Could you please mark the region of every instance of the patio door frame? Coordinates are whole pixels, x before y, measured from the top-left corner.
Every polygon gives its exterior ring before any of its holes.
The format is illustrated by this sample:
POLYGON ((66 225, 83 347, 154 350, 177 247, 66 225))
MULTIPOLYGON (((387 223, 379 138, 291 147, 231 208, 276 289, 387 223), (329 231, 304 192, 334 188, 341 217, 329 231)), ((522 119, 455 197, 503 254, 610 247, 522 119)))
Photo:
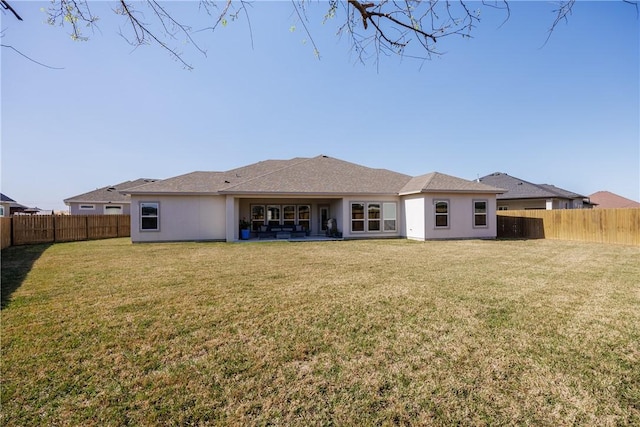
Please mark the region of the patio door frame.
POLYGON ((318 229, 320 234, 326 233, 328 227, 327 223, 330 218, 330 206, 327 204, 323 204, 318 206, 318 212, 319 224, 318 229))

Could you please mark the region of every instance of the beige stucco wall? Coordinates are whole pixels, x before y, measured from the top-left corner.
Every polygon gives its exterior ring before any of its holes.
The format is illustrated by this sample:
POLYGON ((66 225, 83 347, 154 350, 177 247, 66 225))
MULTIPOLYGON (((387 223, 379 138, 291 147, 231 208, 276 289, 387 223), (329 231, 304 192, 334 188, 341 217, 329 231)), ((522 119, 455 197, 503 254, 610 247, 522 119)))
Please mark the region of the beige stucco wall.
POLYGON ((131 242, 176 241, 203 240, 226 240, 226 200, 224 196, 132 196, 131 211, 131 242), (159 202, 160 231, 140 231, 139 202, 159 202))
POLYGON ((423 240, 436 239, 496 238, 497 233, 496 202, 495 194, 422 194, 415 196, 407 196, 404 200, 404 204, 407 211, 407 238, 423 240), (439 200, 449 201, 449 228, 435 228, 435 202, 439 200), (474 227, 474 217, 473 204, 474 200, 487 200, 487 227, 474 227), (420 221, 423 221, 423 227, 421 231, 421 227, 420 221))

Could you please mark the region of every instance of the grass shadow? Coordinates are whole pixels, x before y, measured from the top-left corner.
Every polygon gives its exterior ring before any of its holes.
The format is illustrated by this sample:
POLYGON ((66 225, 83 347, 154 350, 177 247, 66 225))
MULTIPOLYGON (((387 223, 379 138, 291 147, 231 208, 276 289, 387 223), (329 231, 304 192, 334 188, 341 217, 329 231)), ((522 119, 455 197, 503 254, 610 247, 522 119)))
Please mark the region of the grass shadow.
POLYGON ((35 245, 13 246, 2 250, 1 255, 1 271, 0 278, 1 284, 0 291, 1 309, 3 310, 9 305, 13 293, 21 286, 27 275, 31 270, 33 265, 40 257, 52 244, 39 244, 35 245))

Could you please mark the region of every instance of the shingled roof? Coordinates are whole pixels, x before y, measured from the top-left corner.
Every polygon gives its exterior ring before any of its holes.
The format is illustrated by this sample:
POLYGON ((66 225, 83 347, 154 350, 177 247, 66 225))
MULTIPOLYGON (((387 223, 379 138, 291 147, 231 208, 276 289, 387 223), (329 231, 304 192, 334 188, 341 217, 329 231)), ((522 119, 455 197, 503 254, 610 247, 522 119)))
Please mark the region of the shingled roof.
POLYGON ((563 198, 567 199, 584 198, 584 196, 547 184, 535 184, 516 177, 509 176, 508 174, 500 172, 496 172, 478 179, 480 182, 488 185, 506 189, 504 193, 497 196, 497 200, 506 199, 514 199, 563 198))
POLYGON ((132 181, 127 181, 117 184, 100 188, 86 193, 64 199, 64 204, 75 203, 97 203, 120 202, 129 202, 129 197, 121 193, 121 191, 130 188, 139 186, 148 183, 158 181, 155 179, 149 179, 142 178, 132 181))
POLYGON ((608 191, 599 191, 594 193, 589 196, 592 203, 597 204, 597 208, 640 208, 640 203, 633 200, 629 199, 608 191))
POLYGON ((400 195, 425 192, 453 192, 476 193, 499 193, 505 190, 479 182, 467 180, 437 172, 433 172, 413 178, 400 190, 400 195))
POLYGON ((465 180, 436 172, 414 178, 410 176, 385 169, 370 168, 323 155, 310 158, 295 158, 288 160, 268 160, 223 172, 194 172, 128 189, 122 192, 128 194, 268 194, 315 195, 350 194, 392 195, 443 191, 497 193, 503 190, 480 183, 465 180))

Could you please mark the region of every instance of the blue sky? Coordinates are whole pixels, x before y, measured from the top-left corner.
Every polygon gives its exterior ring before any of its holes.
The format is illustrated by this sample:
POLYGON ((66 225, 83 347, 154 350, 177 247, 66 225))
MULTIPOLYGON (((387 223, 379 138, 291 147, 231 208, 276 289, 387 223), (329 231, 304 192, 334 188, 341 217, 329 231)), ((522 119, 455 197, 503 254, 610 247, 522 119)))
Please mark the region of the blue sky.
MULTIPOLYGON (((36 60, 64 70, 53 70, 36 65, 6 48, 1 48, 2 192, 21 203, 46 209, 65 209, 62 199, 105 186, 139 178, 166 178, 197 170, 226 170, 262 160, 312 156, 323 154, 371 167, 385 168, 411 175, 437 171, 468 179, 499 171, 536 183, 548 183, 586 195, 604 189, 640 201, 639 22, 635 8, 619 2, 578 2, 567 24, 562 23, 545 43, 555 4, 547 2, 512 2, 510 19, 503 25, 504 13, 485 8, 473 39, 445 39, 437 44, 445 54, 424 63, 395 57, 383 58, 378 66, 357 64, 346 39, 336 37, 337 20, 322 24, 326 3, 309 3, 310 30, 322 57, 318 61, 288 2, 256 2, 251 10, 253 49, 245 21, 233 22, 213 33, 197 33, 198 41, 207 51, 206 57, 186 46, 182 51, 195 70, 186 71, 157 46, 145 46, 134 50, 117 34, 121 22, 110 10, 111 2, 92 3, 94 13, 100 15, 99 29, 88 42, 71 42, 67 29, 44 25, 46 3, 13 1, 24 22, 2 14, 3 44, 14 46, 36 60)), ((206 25, 203 15, 197 16, 195 3, 166 4, 196 27, 206 25)))

